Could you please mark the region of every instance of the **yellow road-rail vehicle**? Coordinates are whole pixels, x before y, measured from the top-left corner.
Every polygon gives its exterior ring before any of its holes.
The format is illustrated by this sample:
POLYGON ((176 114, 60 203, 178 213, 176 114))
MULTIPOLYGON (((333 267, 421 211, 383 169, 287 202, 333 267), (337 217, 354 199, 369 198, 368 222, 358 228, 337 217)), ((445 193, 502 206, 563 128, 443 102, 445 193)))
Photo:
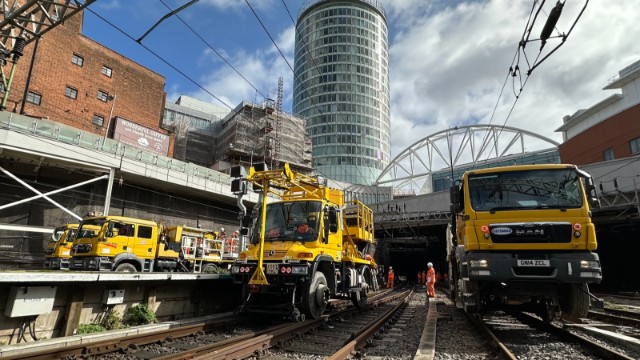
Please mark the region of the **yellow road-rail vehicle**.
POLYGON ((85 217, 82 221, 71 251, 70 270, 79 270, 133 272, 172 271, 193 272, 218 272, 222 264, 225 268, 237 258, 239 252, 232 253, 224 241, 218 239, 217 233, 209 230, 184 226, 168 226, 154 221, 120 216, 85 217), (86 227, 97 228, 95 232, 85 232, 86 227))
POLYGON ((532 311, 549 321, 561 315, 570 318, 585 317, 589 309, 591 296, 587 285, 601 282, 602 272, 598 255, 594 252, 597 248, 596 233, 589 208, 599 204, 591 176, 573 165, 557 164, 519 165, 468 171, 463 176, 461 183, 451 187, 452 213, 452 225, 447 232, 451 293, 459 306, 470 312, 481 312, 494 308, 515 307, 522 310, 532 311))
POLYGON ((250 167, 248 176, 239 166, 232 169, 232 191, 238 195, 242 215, 246 212, 240 199, 250 185, 261 194, 252 216, 244 216, 242 232, 253 222, 253 229, 247 251, 241 252, 239 261, 231 266, 231 274, 235 283, 243 284, 244 303, 239 311, 283 314, 295 322, 309 317, 316 318, 322 315, 330 299, 334 298, 349 299, 357 306, 365 306, 369 290, 377 290, 377 265, 373 258, 375 247, 372 210, 358 200, 346 206, 342 191, 330 188, 320 179, 292 171, 287 163, 283 169, 270 170, 263 164, 255 167, 250 167))
MULTIPOLYGON (((52 270, 69 270, 69 260, 71 257, 72 242, 76 237, 79 225, 75 223, 69 223, 55 228, 52 234, 52 241, 48 242, 45 252, 45 257, 44 268, 52 270)), ((96 227, 86 226, 84 231, 89 232, 94 232, 100 229, 96 227)))

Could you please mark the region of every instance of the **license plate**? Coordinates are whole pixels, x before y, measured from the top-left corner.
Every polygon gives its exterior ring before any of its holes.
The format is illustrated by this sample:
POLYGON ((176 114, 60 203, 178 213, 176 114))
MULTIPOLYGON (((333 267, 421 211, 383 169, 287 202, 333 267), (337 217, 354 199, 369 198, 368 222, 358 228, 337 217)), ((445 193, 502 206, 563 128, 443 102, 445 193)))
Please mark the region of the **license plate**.
POLYGON ((520 267, 549 267, 550 265, 550 261, 548 260, 538 260, 532 259, 530 260, 517 260, 517 265, 520 267))
POLYGON ((278 274, 278 264, 274 264, 268 263, 270 264, 266 264, 266 269, 267 274, 278 274))

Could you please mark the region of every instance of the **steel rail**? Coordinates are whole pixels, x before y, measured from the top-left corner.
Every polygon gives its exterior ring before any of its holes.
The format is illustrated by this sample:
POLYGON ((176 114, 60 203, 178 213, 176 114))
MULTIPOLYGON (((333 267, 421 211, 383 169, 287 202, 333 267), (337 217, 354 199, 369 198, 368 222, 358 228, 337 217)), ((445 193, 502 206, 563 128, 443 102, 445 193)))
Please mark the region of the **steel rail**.
POLYGON ((350 340, 340 349, 327 359, 329 360, 342 360, 350 358, 355 352, 358 349, 365 345, 367 340, 371 337, 395 314, 400 310, 405 308, 407 305, 407 301, 413 293, 413 289, 410 292, 401 293, 405 295, 403 302, 395 306, 387 311, 378 318, 374 320, 364 327, 351 335, 350 340))
POLYGON ((518 360, 518 358, 495 334, 486 324, 482 319, 480 315, 472 315, 468 314, 472 322, 482 332, 485 337, 499 349, 503 356, 511 360, 518 360))
MULTIPOLYGON (((634 318, 616 313, 607 313, 611 309, 605 309, 605 312, 595 311, 590 310, 588 313, 588 318, 598 320, 604 321, 608 321, 617 324, 624 325, 634 327, 640 327, 640 319, 634 318)), ((636 313, 634 314, 637 316, 640 314, 636 313)), ((623 313, 628 313, 627 311, 623 313)))
POLYGON ((47 360, 55 358, 70 358, 78 356, 94 356, 121 350, 125 350, 131 346, 138 345, 143 345, 166 340, 172 337, 174 338, 188 336, 197 333, 201 331, 205 331, 224 326, 238 321, 232 317, 228 317, 208 322, 198 323, 174 328, 133 335, 125 337, 88 343, 74 345, 62 344, 63 348, 51 348, 44 350, 33 352, 27 352, 17 355, 2 357, 3 360, 47 360))
POLYGON ((573 333, 565 329, 543 321, 531 315, 524 313, 513 313, 513 315, 520 320, 531 325, 532 326, 560 337, 571 340, 590 348, 601 354, 607 358, 610 359, 633 360, 633 358, 609 348, 587 338, 573 333))
MULTIPOLYGON (((153 360, 183 360, 187 359, 206 360, 240 359, 252 356, 271 347, 278 345, 319 327, 332 317, 340 317, 360 310, 352 306, 351 308, 335 312, 316 319, 309 319, 303 322, 282 324, 270 329, 268 329, 251 336, 243 338, 240 337, 231 339, 218 343, 206 345, 188 350, 175 354, 170 354, 160 358, 156 358, 153 360)), ((377 297, 376 301, 367 306, 375 306, 380 303, 385 303, 406 296, 407 291, 381 298, 377 297)))

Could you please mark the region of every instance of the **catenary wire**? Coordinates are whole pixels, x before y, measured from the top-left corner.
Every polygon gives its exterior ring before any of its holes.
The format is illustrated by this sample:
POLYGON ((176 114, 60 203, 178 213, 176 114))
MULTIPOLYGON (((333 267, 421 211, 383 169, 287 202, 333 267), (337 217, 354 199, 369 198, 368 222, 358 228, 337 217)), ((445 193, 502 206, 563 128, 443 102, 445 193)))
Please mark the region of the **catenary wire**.
MULTIPOLYGON (((224 62, 232 69, 249 85, 264 98, 268 98, 255 86, 235 67, 218 51, 206 40, 194 29, 177 14, 175 16, 194 34, 208 47, 224 62)), ((159 1, 170 10, 172 9, 162 0, 159 1)))
POLYGON ((193 79, 188 75, 155 52, 145 45, 140 42, 137 42, 135 38, 116 25, 111 22, 94 11, 88 8, 85 9, 90 12, 97 17, 115 29, 134 42, 138 44, 162 62, 168 66, 198 87, 227 107, 233 111, 235 109, 229 105, 220 98, 211 92, 202 85, 193 79))

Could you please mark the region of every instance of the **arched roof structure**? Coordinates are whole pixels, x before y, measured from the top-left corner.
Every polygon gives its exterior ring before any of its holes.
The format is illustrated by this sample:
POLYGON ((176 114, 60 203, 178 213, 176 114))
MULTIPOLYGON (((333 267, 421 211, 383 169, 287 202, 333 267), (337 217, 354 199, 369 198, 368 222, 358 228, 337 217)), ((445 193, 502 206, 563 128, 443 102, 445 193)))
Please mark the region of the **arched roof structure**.
POLYGON ((425 180, 429 179, 432 174, 459 167, 478 167, 500 161, 556 150, 559 144, 553 140, 535 133, 513 127, 497 125, 470 125, 452 128, 432 134, 414 143, 398 154, 382 172, 376 181, 375 185, 384 186, 391 186, 395 189, 406 189, 419 190, 423 188, 425 180))

